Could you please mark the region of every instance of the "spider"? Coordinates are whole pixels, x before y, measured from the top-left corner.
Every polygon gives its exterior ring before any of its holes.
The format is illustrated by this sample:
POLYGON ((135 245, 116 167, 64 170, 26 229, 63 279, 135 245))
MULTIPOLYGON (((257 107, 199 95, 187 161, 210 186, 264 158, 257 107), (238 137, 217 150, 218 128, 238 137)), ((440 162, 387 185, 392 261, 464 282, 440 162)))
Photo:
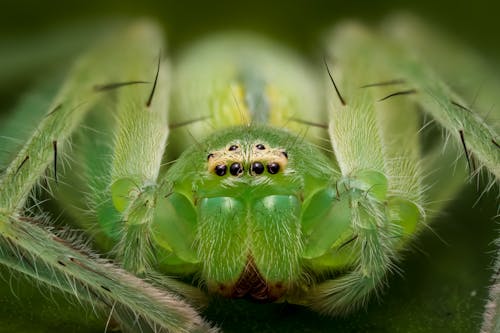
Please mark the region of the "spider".
MULTIPOLYGON (((395 17, 376 30, 349 21, 324 34, 324 51, 321 69, 285 48, 257 36, 235 33, 209 37, 190 47, 174 61, 168 60, 159 27, 145 20, 115 31, 79 58, 45 113, 23 104, 2 129, 2 135, 10 139, 16 123, 28 116, 35 120, 22 145, 15 149, 18 141, 6 140, 0 184, 0 262, 5 266, 86 302, 98 313, 109 314, 107 325, 115 325, 125 331, 216 332, 219 328, 198 314, 210 297, 243 298, 259 302, 289 302, 335 317, 356 311, 382 290, 390 274, 399 272, 400 257, 427 228, 432 217, 443 208, 443 200, 455 196, 465 179, 483 173, 489 176, 484 192, 494 187, 500 174, 500 145, 493 114, 479 113, 489 101, 465 102, 461 86, 488 73, 488 69, 468 51, 439 38, 409 17, 395 17), (42 188, 64 208, 63 223, 85 230, 85 235, 66 227, 56 227, 50 214, 42 212, 42 188), (432 132, 422 139, 427 127, 443 128, 443 141, 432 132), (471 68, 464 83, 456 77, 456 68, 471 68), (444 82, 452 82, 458 86, 452 89, 444 82), (452 52, 454 59, 442 59, 452 52)), ((483 329, 493 325, 498 286, 493 287, 483 329)), ((483 94, 495 99, 495 86, 483 94)))

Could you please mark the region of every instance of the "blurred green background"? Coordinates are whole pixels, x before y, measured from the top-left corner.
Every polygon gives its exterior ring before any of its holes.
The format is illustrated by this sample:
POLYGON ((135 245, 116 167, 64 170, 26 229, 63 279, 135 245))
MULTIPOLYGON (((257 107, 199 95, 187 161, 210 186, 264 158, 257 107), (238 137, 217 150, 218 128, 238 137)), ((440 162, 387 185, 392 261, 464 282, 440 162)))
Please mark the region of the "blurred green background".
POLYGON ((13 37, 40 31, 45 29, 70 25, 77 20, 93 20, 97 18, 146 16, 155 18, 163 24, 169 32, 169 42, 175 47, 210 31, 231 28, 246 28, 274 36, 278 39, 302 47, 312 46, 319 31, 346 17, 377 22, 387 14, 397 10, 406 10, 416 14, 432 22, 438 23, 465 40, 498 58, 499 53, 498 38, 499 29, 497 20, 500 6, 498 2, 485 0, 473 1, 399 1, 395 0, 379 1, 360 0, 342 1, 270 1, 258 0, 245 2, 224 0, 220 1, 155 1, 151 0, 131 1, 110 0, 106 1, 47 1, 3 0, 1 6, 0 37, 13 37))
MULTIPOLYGON (((500 53, 498 18, 500 5, 492 1, 419 1, 405 3, 400 1, 254 1, 245 3, 233 1, 168 1, 158 2, 147 0, 128 2, 112 0, 99 3, 78 1, 0 1, 0 112, 7 111, 30 84, 34 76, 46 75, 63 60, 71 59, 67 54, 51 55, 49 64, 23 75, 12 76, 2 64, 1 54, 20 41, 30 40, 36 43, 37 36, 80 26, 87 26, 94 21, 96 25, 118 18, 153 17, 164 26, 168 37, 169 49, 173 53, 196 38, 211 32, 229 29, 245 29, 263 33, 306 54, 316 52, 318 34, 342 19, 350 18, 373 23, 379 22, 388 14, 397 10, 409 11, 438 26, 466 42, 494 64, 499 65, 500 53)), ((473 204, 481 192, 470 185, 434 225, 434 232, 428 232, 416 243, 415 250, 407 254, 402 266, 404 276, 390 276, 389 287, 381 297, 372 301, 366 310, 345 318, 325 318, 300 307, 282 304, 258 305, 241 301, 215 301, 205 314, 210 320, 219 324, 229 332, 477 332, 486 293, 494 248, 491 243, 497 233, 492 218, 496 213, 499 201, 492 195, 483 198, 473 209, 473 204)), ((96 318, 90 309, 82 309, 73 299, 45 290, 44 286, 28 283, 17 275, 2 270, 0 285, 0 332, 103 332, 103 319, 96 318)), ((38 51, 23 55, 29 60, 41 56, 47 46, 41 44, 38 51)), ((67 42, 75 52, 78 46, 67 42)))
MULTIPOLYGON (((22 89, 26 88, 27 77, 45 74, 62 62, 68 61, 70 52, 85 45, 84 30, 92 24, 99 26, 110 20, 146 17, 155 19, 162 24, 168 37, 169 52, 175 54, 182 46, 203 35, 222 30, 239 29, 255 31, 272 37, 301 51, 306 54, 316 52, 318 47, 318 36, 326 29, 345 19, 354 19, 369 23, 378 23, 388 14, 398 11, 407 11, 443 28, 447 32, 470 45, 490 61, 498 65, 500 61, 500 51, 498 17, 500 2, 488 0, 466 1, 437 1, 433 0, 411 1, 384 0, 380 1, 361 0, 339 1, 320 0, 316 1, 272 1, 258 0, 245 2, 225 0, 219 1, 157 1, 151 0, 129 1, 112 0, 104 1, 73 1, 1 0, 0 5, 0 51, 19 48, 18 63, 6 65, 0 55, 0 101, 11 104, 22 89), (64 32, 69 34, 60 47, 47 47, 43 40, 36 41, 36 36, 64 32), (33 54, 32 49, 19 47, 20 40, 36 45, 37 51, 33 54), (10 75, 11 70, 26 66, 26 75, 10 75), (81 34, 71 37, 69 26, 81 34), (42 66, 35 67, 34 58, 39 58, 42 66), (33 70, 45 69, 41 74, 33 70)), ((86 37, 96 32, 97 28, 86 37)))

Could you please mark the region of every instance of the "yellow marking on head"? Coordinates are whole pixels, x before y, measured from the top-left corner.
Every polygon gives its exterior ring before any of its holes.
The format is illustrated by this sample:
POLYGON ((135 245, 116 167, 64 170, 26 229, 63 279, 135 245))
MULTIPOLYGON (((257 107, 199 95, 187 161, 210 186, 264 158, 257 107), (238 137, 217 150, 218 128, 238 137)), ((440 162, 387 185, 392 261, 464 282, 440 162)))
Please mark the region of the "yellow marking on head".
POLYGON ((209 102, 210 106, 211 118, 216 128, 222 124, 225 126, 230 126, 245 125, 250 123, 250 114, 245 101, 245 91, 243 86, 237 82, 233 82, 228 85, 224 85, 223 87, 219 87, 211 96, 209 102))
POLYGON ((266 95, 269 105, 269 120, 270 124, 275 125, 281 127, 288 124, 289 120, 291 107, 290 106, 290 100, 286 94, 275 86, 271 84, 267 84, 265 91, 266 95))
POLYGON ((230 87, 230 91, 232 96, 232 102, 228 108, 225 112, 230 112, 230 114, 234 120, 234 124, 239 124, 246 125, 251 122, 250 116, 250 112, 245 101, 246 92, 244 87, 239 83, 232 83, 230 87))

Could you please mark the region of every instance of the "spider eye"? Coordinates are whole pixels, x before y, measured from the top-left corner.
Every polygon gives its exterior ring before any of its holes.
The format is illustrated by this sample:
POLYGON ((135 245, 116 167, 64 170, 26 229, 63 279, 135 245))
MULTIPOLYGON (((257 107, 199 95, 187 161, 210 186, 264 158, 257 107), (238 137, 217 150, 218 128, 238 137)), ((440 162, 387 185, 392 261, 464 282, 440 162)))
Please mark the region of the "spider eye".
POLYGON ((217 165, 215 168, 215 173, 219 176, 221 176, 225 175, 227 170, 227 166, 223 164, 221 165, 217 165))
POLYGON ((234 151, 238 149, 238 146, 236 145, 232 145, 227 149, 230 151, 234 151))
POLYGON ((267 165, 267 169, 270 174, 274 174, 278 173, 279 169, 280 169, 280 165, 277 163, 274 162, 267 165))
POLYGON ((264 171, 264 165, 262 163, 258 162, 254 162, 253 164, 252 162, 251 169, 252 173, 257 174, 262 174, 264 171))
POLYGON ((231 175, 236 176, 242 173, 243 172, 243 168, 241 164, 237 162, 236 162, 232 164, 231 163, 230 170, 231 175))
POLYGON ((265 150, 266 149, 264 145, 262 144, 257 144, 255 147, 259 150, 265 150))

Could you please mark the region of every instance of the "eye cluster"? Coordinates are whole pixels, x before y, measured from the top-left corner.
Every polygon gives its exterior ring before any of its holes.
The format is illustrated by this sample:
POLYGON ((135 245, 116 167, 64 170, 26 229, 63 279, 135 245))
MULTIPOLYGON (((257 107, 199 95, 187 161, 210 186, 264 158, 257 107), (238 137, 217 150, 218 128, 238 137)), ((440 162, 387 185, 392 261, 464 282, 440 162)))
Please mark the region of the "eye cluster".
POLYGON ((254 174, 260 175, 260 174, 264 173, 265 169, 267 169, 268 173, 273 174, 279 173, 280 167, 279 163, 273 162, 269 163, 265 167, 263 163, 259 162, 253 162, 251 165, 251 173, 254 174))
MULTIPOLYGON (((277 159, 273 160, 272 156, 265 156, 266 145, 259 143, 254 146, 256 151, 260 151, 263 153, 256 156, 253 156, 255 160, 250 163, 249 175, 261 175, 267 170, 268 173, 273 175, 278 173, 282 168, 282 162, 277 159)), ((242 162, 232 162, 231 164, 225 163, 224 159, 218 159, 212 169, 215 174, 219 176, 223 176, 227 174, 228 170, 232 176, 239 176, 245 172, 245 168, 242 162)), ((237 145, 231 145, 225 150, 229 153, 238 151, 241 147, 237 145)), ((288 159, 288 154, 283 150, 280 154, 280 158, 288 159)), ((209 153, 207 159, 209 160, 215 157, 213 153, 209 153)))
MULTIPOLYGON (((236 176, 237 176, 243 173, 244 169, 244 167, 240 164, 242 163, 234 162, 229 167, 229 171, 231 175, 236 176)), ((223 164, 219 164, 215 166, 214 172, 219 176, 224 176, 227 172, 228 168, 227 165, 223 164)))

